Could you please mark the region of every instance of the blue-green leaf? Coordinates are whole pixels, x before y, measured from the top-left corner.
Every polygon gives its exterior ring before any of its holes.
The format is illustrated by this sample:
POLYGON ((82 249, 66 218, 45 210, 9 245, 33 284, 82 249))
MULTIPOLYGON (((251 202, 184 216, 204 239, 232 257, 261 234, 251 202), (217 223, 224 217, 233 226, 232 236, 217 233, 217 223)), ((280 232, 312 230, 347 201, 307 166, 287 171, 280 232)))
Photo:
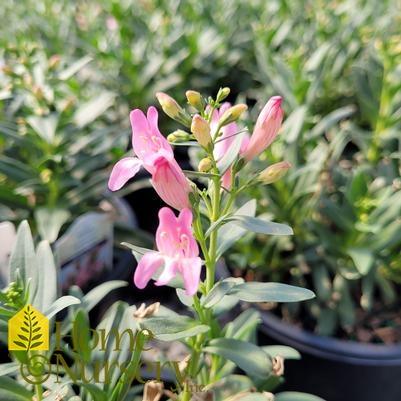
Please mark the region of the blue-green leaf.
POLYGON ((78 298, 68 295, 57 299, 49 308, 43 312, 44 316, 48 319, 50 319, 62 310, 74 304, 78 304, 81 302, 78 298))
MULTIPOLYGON (((217 250, 217 255, 220 256, 229 248, 240 238, 248 231, 248 230, 233 222, 225 223, 218 231, 217 250)), ((236 216, 236 214, 248 216, 254 216, 256 211, 256 203, 255 199, 252 199, 239 208, 233 216, 236 216)))
POLYGON ((204 349, 204 351, 216 354, 233 362, 250 376, 260 378, 266 378, 269 374, 271 370, 271 361, 268 355, 259 347, 253 344, 244 341, 228 338, 215 338, 210 341, 208 345, 204 349))
POLYGON ((143 320, 140 326, 144 329, 150 330, 156 339, 164 341, 171 341, 184 339, 188 337, 192 337, 210 330, 210 326, 198 324, 198 322, 188 317, 182 316, 178 319, 174 317, 162 317, 153 317, 143 320))
POLYGON ((36 116, 32 115, 27 117, 27 121, 33 129, 44 141, 48 143, 53 143, 58 123, 58 117, 55 113, 45 116, 36 116))
POLYGON ((231 277, 218 282, 217 282, 207 295, 206 297, 202 298, 201 302, 205 308, 210 308, 215 305, 235 286, 245 281, 241 278, 233 278, 231 277))
POLYGON ((123 242, 120 244, 130 249, 132 252, 137 262, 139 262, 143 255, 149 252, 154 252, 154 250, 142 247, 137 246, 126 242, 123 242))
POLYGON ((251 217, 253 216, 239 215, 238 214, 230 217, 229 220, 243 228, 243 229, 257 233, 269 235, 292 235, 293 231, 290 227, 284 224, 268 221, 261 218, 251 217))
POLYGON ((266 353, 272 357, 272 358, 276 356, 280 356, 285 359, 293 359, 297 360, 301 359, 301 356, 299 352, 295 349, 291 347, 282 345, 271 345, 269 346, 263 346, 262 348, 266 353))
POLYGON ((279 393, 275 395, 275 401, 326 401, 321 398, 317 396, 311 394, 296 392, 288 391, 290 392, 285 392, 279 393))
POLYGON ((32 393, 27 389, 16 381, 6 376, 2 376, 0 379, 0 400, 5 401, 28 401, 32 400, 32 393))
POLYGON ((35 220, 37 224, 37 228, 40 235, 42 239, 49 241, 51 243, 55 241, 58 237, 60 230, 64 223, 68 220, 70 216, 70 212, 65 209, 54 208, 40 207, 34 211, 35 220))
POLYGON ((357 247, 348 249, 348 254, 352 259, 358 271, 362 276, 368 274, 374 263, 374 255, 371 249, 365 248, 358 248, 357 247))
POLYGON ((30 228, 27 221, 20 222, 17 232, 17 236, 15 245, 10 257, 10 261, 9 264, 10 268, 9 272, 10 276, 10 282, 16 282, 19 274, 25 285, 31 278, 31 291, 33 287, 36 290, 37 273, 36 260, 35 255, 34 244, 30 228))
POLYGON ((42 311, 56 300, 57 296, 57 270, 52 252, 49 243, 46 241, 41 241, 38 246, 36 252, 37 270, 37 287, 36 292, 32 295, 31 304, 40 311, 42 311))
POLYGON ((250 302, 296 302, 310 299, 315 297, 315 295, 312 291, 300 287, 279 283, 247 282, 246 283, 240 284, 232 288, 229 293, 230 295, 234 295, 243 301, 250 302))

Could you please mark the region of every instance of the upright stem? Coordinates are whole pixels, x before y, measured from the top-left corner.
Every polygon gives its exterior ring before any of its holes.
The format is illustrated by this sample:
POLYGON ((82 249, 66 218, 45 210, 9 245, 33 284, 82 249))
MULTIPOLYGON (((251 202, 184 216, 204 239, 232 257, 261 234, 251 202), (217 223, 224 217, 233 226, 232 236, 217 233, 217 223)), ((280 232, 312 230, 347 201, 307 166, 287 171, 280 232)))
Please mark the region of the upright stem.
MULTIPOLYGON (((206 269, 206 275, 204 295, 207 295, 213 287, 215 282, 215 274, 217 251, 217 228, 210 233, 209 240, 209 247, 207 247, 204 238, 204 233, 198 217, 194 225, 194 230, 204 254, 206 269)), ((221 188, 220 177, 216 177, 212 179, 213 185, 211 193, 211 209, 209 219, 211 225, 218 220, 220 216, 221 198, 221 188)), ((191 363, 188 374, 193 379, 198 373, 201 353, 206 337, 203 333, 196 337, 192 346, 191 359, 191 363)), ((198 298, 194 296, 194 305, 202 322, 208 324, 212 321, 213 317, 210 310, 204 309, 200 303, 198 298)), ((181 395, 181 401, 189 401, 192 396, 192 392, 185 388, 181 395)), ((218 174, 217 167, 215 173, 218 174)))
MULTIPOLYGON (((209 243, 208 262, 206 266, 207 269, 206 274, 206 294, 213 288, 215 280, 215 273, 217 245, 218 233, 216 228, 210 234, 209 243)), ((213 224, 219 219, 220 215, 221 187, 220 178, 213 178, 212 205, 212 213, 210 217, 210 223, 213 224)))
MULTIPOLYGON (((37 401, 41 401, 43 398, 43 390, 41 382, 36 384, 34 384, 35 394, 37 401)), ((37 354, 33 351, 28 351, 28 363, 32 362, 33 364, 32 369, 33 371, 37 371, 37 373, 41 373, 40 372, 35 369, 34 359, 36 355, 37 354)), ((35 377, 37 377, 36 374, 35 372, 35 377)))

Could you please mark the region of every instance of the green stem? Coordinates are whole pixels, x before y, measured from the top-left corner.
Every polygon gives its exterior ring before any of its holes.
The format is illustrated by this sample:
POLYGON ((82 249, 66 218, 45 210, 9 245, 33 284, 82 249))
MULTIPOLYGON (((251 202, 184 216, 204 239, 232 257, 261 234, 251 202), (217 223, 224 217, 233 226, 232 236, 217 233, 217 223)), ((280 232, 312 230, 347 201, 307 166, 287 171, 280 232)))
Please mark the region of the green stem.
MULTIPOLYGON (((34 388, 35 394, 37 401, 41 401, 43 398, 43 389, 41 384, 39 383, 35 384, 34 383, 34 388)), ((32 367, 33 371, 35 371, 34 366, 34 359, 37 354, 36 352, 32 351, 28 351, 28 361, 32 361, 33 365, 32 367)), ((35 377, 37 377, 36 372, 35 373, 35 377)))
MULTIPOLYGON (((206 266, 207 269, 206 274, 206 294, 212 289, 215 282, 215 273, 217 244, 218 234, 218 230, 216 229, 210 233, 209 242, 208 262, 206 266)), ((210 223, 213 224, 219 219, 220 215, 221 188, 220 178, 213 178, 212 207, 212 213, 210 217, 210 223)))

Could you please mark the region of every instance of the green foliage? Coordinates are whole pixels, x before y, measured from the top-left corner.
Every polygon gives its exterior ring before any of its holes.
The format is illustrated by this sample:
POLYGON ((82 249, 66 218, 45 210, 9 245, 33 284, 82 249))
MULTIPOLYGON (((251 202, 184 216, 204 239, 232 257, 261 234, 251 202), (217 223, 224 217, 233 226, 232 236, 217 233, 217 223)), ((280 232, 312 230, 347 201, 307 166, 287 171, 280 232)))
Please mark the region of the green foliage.
MULTIPOLYGON (((313 289, 318 297, 302 306, 295 304, 286 306, 292 314, 311 312, 319 333, 334 334, 341 327, 350 333, 358 309, 370 311, 375 301, 391 306, 398 298, 397 290, 401 282, 400 147, 401 110, 399 5, 392 1, 358 0, 292 2, 279 0, 225 1, 138 1, 134 0, 85 2, 38 0, 4 0, 0 12, 3 24, 0 28, 1 98, 0 121, 0 218, 19 221, 27 217, 41 237, 53 241, 65 223, 89 208, 96 207, 104 195, 108 166, 121 155, 127 144, 127 110, 136 107, 144 108, 153 102, 154 92, 164 90, 179 99, 188 87, 212 94, 222 81, 241 97, 261 106, 273 92, 282 96, 287 114, 281 137, 260 159, 258 167, 286 158, 294 167, 282 180, 270 185, 254 188, 247 193, 258 202, 242 203, 233 216, 224 216, 219 225, 218 255, 227 254, 233 266, 250 269, 270 280, 313 289), (248 232, 256 226, 264 233, 274 227, 284 231, 291 226, 295 236, 270 236, 248 232), (286 226, 271 226, 272 221, 279 221, 286 226), (226 251, 239 239, 234 251, 226 251)), ((60 301, 46 279, 54 283, 54 265, 48 243, 33 247, 26 227, 20 226, 18 252, 12 258, 11 283, 0 295, 1 335, 9 317, 28 301, 45 309, 49 318, 68 305, 84 325, 89 310, 112 288, 103 287, 86 298, 77 289, 60 301), (79 299, 82 305, 71 305, 79 299), (45 273, 42 266, 51 266, 45 273)), ((231 291, 240 281, 219 281, 200 302, 216 314, 229 309, 239 301, 231 291)), ((5 376, 1 376, 1 399, 32 399, 31 391, 5 376)), ((65 385, 44 398, 53 401, 56 392, 71 400, 101 397, 95 388, 83 386, 79 398, 65 385)), ((224 328, 246 342, 254 331, 243 317, 224 328)), ((110 313, 110 320, 116 324, 129 319, 123 310, 132 311, 127 305, 118 303, 110 313)), ((233 374, 224 383, 239 391, 250 388, 253 384, 233 374)), ((275 395, 277 400, 314 399, 294 392, 275 395)), ((185 321, 202 336, 204 327, 185 321)), ((233 147, 223 163, 229 165, 235 152, 233 147)), ((259 398, 259 394, 246 393, 242 398, 259 398)), ((108 398, 115 400, 109 388, 105 388, 108 398)), ((16 369, 9 364, 2 372, 16 369)), ((234 365, 226 364, 226 372, 234 365)))
POLYGON ((0 131, 5 140, 0 142, 2 153, 0 157, 0 184, 2 188, 0 199, 2 206, 0 217, 18 222, 26 218, 36 222, 35 227, 43 239, 55 241, 63 224, 90 209, 96 208, 105 196, 108 168, 114 159, 113 150, 116 145, 121 145, 121 136, 111 134, 114 129, 105 113, 111 113, 115 94, 101 87, 99 82, 86 78, 84 74, 92 75, 94 71, 90 64, 90 58, 85 57, 78 60, 69 59, 64 56, 49 55, 37 45, 27 43, 16 48, 6 47, 4 54, 5 74, 0 78, 7 93, 3 93, 5 101, 0 109, 0 131))
POLYGON ((307 6, 292 2, 264 8, 262 14, 271 21, 268 30, 262 23, 254 25, 257 63, 252 71, 264 90, 253 90, 252 95, 262 104, 273 90, 285 99, 284 105, 289 111, 279 141, 273 144, 259 162, 288 160, 294 167, 283 179, 269 186, 254 189, 249 193, 258 199, 258 213, 267 213, 271 220, 283 222, 294 228, 294 237, 273 238, 268 242, 261 236, 250 234, 241 239, 229 257, 234 266, 249 269, 269 280, 282 281, 311 288, 316 292, 316 300, 287 307, 291 317, 305 316, 305 307, 316 323, 318 332, 329 335, 344 331, 354 336, 357 310, 371 311, 377 301, 386 308, 398 304, 397 290, 400 279, 399 254, 401 249, 400 232, 400 128, 401 87, 396 77, 399 72, 399 17, 392 2, 359 2, 343 1, 329 6, 309 2, 307 6), (270 18, 274 7, 281 18, 270 18))
MULTIPOLYGON (((10 258, 9 271, 11 280, 21 276, 22 292, 19 305, 9 302, 10 286, 1 292, 0 307, 0 320, 5 323, 18 311, 26 306, 23 317, 23 325, 17 332, 20 341, 13 341, 27 351, 10 351, 11 362, 0 364, 1 398, 6 399, 31 400, 33 395, 31 387, 27 381, 18 379, 18 374, 25 369, 34 376, 29 376, 35 385, 34 393, 39 399, 53 400, 62 395, 71 401, 97 399, 120 401, 125 400, 131 386, 129 371, 123 373, 117 369, 123 362, 132 361, 130 368, 135 374, 146 338, 142 337, 137 342, 143 345, 132 350, 129 337, 122 335, 117 347, 114 336, 109 336, 104 343, 97 345, 99 338, 98 332, 115 330, 119 333, 123 333, 127 330, 138 331, 132 315, 136 308, 123 302, 117 302, 106 311, 105 318, 94 331, 89 327, 89 313, 110 291, 127 284, 124 282, 112 281, 104 283, 84 295, 77 287, 71 288, 71 295, 59 297, 57 289, 58 274, 48 242, 43 241, 38 245, 36 251, 28 223, 24 220, 18 228, 16 245, 10 258), (41 310, 46 318, 51 319, 50 349, 45 351, 33 351, 32 349, 40 345, 45 335, 36 315, 29 305, 41 310), (101 388, 86 381, 99 367, 110 366, 101 388), (62 322, 54 323, 54 315, 68 307, 68 313, 62 322), (35 363, 44 364, 49 371, 35 371, 35 363), (50 376, 55 380, 48 380, 49 391, 44 392, 42 385, 50 376), (77 395, 70 384, 71 380, 78 384, 79 394, 77 395), (62 356, 64 372, 57 363, 52 366, 53 359, 57 362, 62 356), (66 361, 76 362, 77 366, 68 366, 66 361), (129 376, 120 380, 124 374, 129 376)), ((0 339, 7 345, 7 339, 1 335, 0 339)))

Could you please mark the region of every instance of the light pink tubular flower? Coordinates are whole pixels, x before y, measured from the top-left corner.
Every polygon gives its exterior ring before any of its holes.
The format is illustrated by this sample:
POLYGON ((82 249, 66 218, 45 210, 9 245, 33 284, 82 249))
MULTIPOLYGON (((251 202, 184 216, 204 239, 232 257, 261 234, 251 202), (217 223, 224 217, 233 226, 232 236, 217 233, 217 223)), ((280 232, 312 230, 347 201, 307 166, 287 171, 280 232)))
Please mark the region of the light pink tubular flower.
POLYGON ((171 206, 178 210, 191 207, 189 200, 189 194, 192 190, 190 183, 179 166, 175 159, 159 155, 153 160, 153 173, 151 182, 154 188, 162 200, 171 206))
POLYGON ((159 224, 156 234, 156 243, 158 251, 151 251, 143 255, 137 266, 134 276, 134 283, 138 288, 143 289, 158 270, 158 269, 164 265, 164 269, 155 284, 159 286, 167 284, 175 275, 180 274, 183 278, 186 294, 190 296, 194 295, 197 291, 199 286, 202 261, 199 255, 199 248, 193 236, 191 227, 192 221, 192 214, 190 210, 185 207, 176 218, 171 209, 164 207, 159 212, 159 224))
POLYGON ((132 129, 132 144, 134 152, 137 157, 126 157, 117 162, 113 168, 109 179, 108 186, 112 191, 118 190, 130 179, 135 176, 142 166, 153 175, 154 167, 152 163, 156 155, 162 155, 173 158, 174 156, 173 151, 170 145, 160 132, 158 128, 158 113, 156 108, 152 106, 147 110, 147 117, 139 108, 130 112, 130 118, 132 129))
MULTIPOLYGON (((221 130, 222 135, 218 139, 217 143, 215 143, 213 153, 216 160, 219 161, 227 152, 235 139, 235 134, 238 133, 238 128, 236 123, 232 122, 222 127, 221 130)), ((212 117, 211 124, 212 134, 216 130, 219 120, 226 110, 227 110, 231 107, 231 103, 226 102, 222 104, 219 110, 215 110, 212 117)), ((223 175, 222 180, 222 186, 227 189, 230 189, 231 185, 231 172, 229 168, 223 175)), ((245 136, 241 145, 241 152, 247 145, 249 140, 249 136, 245 136)))
POLYGON ((282 99, 280 96, 271 97, 260 113, 256 122, 254 130, 248 145, 242 155, 247 161, 254 159, 270 145, 276 137, 279 131, 283 117, 283 111, 281 107, 282 99))

